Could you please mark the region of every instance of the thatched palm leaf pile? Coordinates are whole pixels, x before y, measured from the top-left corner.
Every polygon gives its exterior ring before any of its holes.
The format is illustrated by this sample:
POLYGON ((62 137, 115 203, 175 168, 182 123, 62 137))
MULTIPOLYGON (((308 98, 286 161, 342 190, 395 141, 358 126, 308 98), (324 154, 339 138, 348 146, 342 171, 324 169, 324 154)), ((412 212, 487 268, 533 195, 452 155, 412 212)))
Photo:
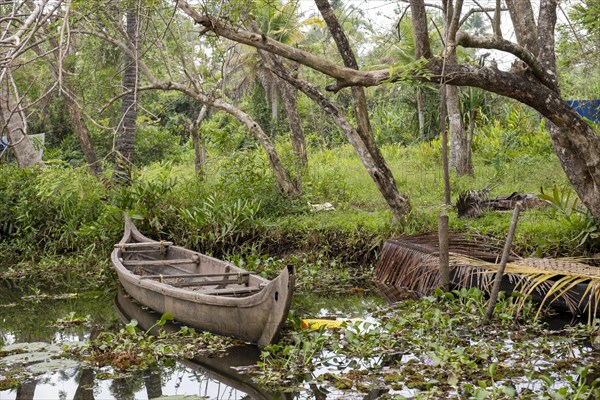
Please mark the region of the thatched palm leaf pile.
MULTIPOLYGON (((590 320, 597 314, 600 301, 600 268, 588 265, 576 260, 562 259, 513 258, 507 265, 501 290, 508 292, 517 291, 523 294, 523 303, 528 295, 540 303, 540 311, 544 305, 552 305, 575 314, 587 313, 590 320)), ((422 246, 414 243, 414 239, 402 240, 387 240, 383 247, 381 256, 373 277, 374 281, 385 284, 420 295, 428 295, 441 286, 439 270, 438 249, 431 245, 422 246)), ((492 286, 497 267, 496 263, 471 256, 465 246, 458 251, 450 245, 450 258, 451 280, 454 287, 478 287, 485 291, 490 291, 492 286)), ((480 248, 472 253, 482 252, 480 248)))

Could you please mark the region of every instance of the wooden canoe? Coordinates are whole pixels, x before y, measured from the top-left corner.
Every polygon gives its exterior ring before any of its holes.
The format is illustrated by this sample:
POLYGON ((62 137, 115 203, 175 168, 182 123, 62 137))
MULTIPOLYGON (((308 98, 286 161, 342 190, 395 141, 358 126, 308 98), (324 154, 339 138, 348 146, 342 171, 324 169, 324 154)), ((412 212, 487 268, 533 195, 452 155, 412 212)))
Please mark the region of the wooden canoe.
POLYGON ((111 254, 111 260, 125 291, 141 304, 161 313, 171 313, 177 321, 200 330, 237 338, 263 346, 270 344, 275 340, 288 314, 294 289, 295 273, 293 266, 284 268, 276 279, 270 281, 246 271, 230 263, 181 247, 175 246, 170 242, 152 240, 141 234, 129 218, 125 217, 124 235, 111 254))

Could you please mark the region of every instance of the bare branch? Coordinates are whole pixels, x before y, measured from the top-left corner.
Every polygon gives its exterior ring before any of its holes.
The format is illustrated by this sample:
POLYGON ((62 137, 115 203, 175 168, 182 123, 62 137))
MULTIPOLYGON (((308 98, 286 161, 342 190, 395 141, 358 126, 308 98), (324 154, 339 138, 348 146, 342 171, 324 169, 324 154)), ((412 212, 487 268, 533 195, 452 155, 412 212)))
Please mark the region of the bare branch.
MULTIPOLYGON (((498 8, 494 7, 484 7, 476 0, 472 1, 479 7, 472 8, 468 10, 460 20, 459 26, 462 26, 468 19, 470 17, 474 14, 479 13, 485 13, 489 20, 494 24, 494 17, 489 14, 491 12, 496 12, 498 8)), ((509 9, 505 7, 500 7, 499 11, 506 11, 509 9)))
MULTIPOLYGON (((131 49, 128 45, 123 42, 118 40, 115 38, 110 36, 105 32, 92 31, 84 30, 72 30, 73 33, 79 33, 94 36, 104 40, 110 43, 119 48, 133 57, 135 56, 135 51, 131 49)), ((139 64, 140 71, 144 74, 149 81, 155 81, 154 77, 152 73, 145 63, 140 59, 139 64)))
POLYGON ((538 59, 528 50, 514 43, 504 39, 496 37, 483 37, 470 35, 466 33, 460 32, 457 36, 457 44, 469 48, 477 48, 494 49, 508 52, 516 56, 527 64, 535 76, 546 86, 553 90, 557 89, 554 77, 554 73, 551 69, 546 70, 538 59))

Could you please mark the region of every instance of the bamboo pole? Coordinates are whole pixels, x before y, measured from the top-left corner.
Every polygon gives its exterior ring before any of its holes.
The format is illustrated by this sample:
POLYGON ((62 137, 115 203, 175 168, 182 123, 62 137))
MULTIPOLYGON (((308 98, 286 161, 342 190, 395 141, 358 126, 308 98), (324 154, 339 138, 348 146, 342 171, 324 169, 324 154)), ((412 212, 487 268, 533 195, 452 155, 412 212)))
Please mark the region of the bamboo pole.
POLYGON ((508 234, 504 248, 500 264, 496 273, 495 278, 494 285, 490 294, 490 298, 487 306, 485 315, 481 324, 484 326, 491 320, 497 301, 497 299, 505 269, 515 232, 520 211, 522 207, 522 202, 517 202, 514 208, 508 234))
POLYGON ((444 291, 449 291, 450 289, 449 257, 449 219, 448 215, 442 214, 438 216, 439 253, 439 265, 441 286, 444 291))

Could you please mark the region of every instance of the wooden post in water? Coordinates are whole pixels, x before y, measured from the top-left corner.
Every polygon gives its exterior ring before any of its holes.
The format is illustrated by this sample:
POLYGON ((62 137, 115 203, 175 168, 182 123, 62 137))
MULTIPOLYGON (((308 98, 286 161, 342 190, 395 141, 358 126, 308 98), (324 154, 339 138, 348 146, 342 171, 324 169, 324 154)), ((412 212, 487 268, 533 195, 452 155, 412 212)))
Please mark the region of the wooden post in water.
POLYGON ((490 298, 487 306, 485 315, 481 325, 486 325, 491 320, 496 303, 501 284, 508 258, 515 232, 520 211, 522 207, 522 202, 517 202, 513 211, 512 218, 510 225, 508 234, 502 255, 500 264, 495 277, 494 285, 490 294, 490 298))
POLYGON ((439 266, 441 286, 444 291, 449 291, 450 289, 449 257, 449 217, 445 214, 438 215, 439 254, 439 266))

